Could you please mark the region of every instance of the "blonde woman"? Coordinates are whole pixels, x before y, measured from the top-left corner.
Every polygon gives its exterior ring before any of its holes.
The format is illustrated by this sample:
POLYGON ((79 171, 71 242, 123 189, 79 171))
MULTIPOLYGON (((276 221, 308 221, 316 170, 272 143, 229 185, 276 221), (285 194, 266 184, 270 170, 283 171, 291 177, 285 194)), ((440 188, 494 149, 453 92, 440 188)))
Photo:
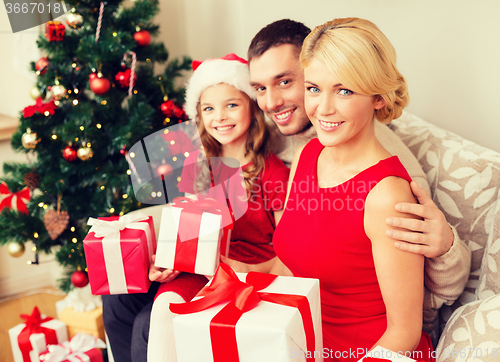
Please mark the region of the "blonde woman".
POLYGON ((397 157, 390 154, 375 137, 374 122, 387 123, 400 116, 409 99, 406 82, 396 67, 396 53, 388 38, 372 23, 362 18, 334 19, 316 28, 305 39, 300 56, 305 78, 305 110, 319 136, 296 152, 292 165, 285 211, 273 237, 274 248, 278 258, 272 272, 320 279, 325 360, 359 360, 366 351, 378 345, 396 352, 421 352, 406 355, 421 360, 429 360, 430 340, 422 331, 423 277, 424 256, 396 250, 393 240, 387 237, 385 220, 389 217, 406 217, 395 212, 394 205, 400 202, 416 202, 408 183, 412 180, 397 157))

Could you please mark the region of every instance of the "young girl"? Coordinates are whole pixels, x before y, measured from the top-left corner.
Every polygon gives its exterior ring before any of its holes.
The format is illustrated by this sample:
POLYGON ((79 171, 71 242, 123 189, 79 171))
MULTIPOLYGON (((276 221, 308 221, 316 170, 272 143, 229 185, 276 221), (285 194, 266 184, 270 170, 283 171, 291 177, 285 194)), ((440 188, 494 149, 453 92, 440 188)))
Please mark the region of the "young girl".
POLYGON ((409 99, 405 80, 396 67, 396 54, 390 42, 376 26, 367 20, 350 18, 333 20, 315 28, 304 41, 300 56, 305 78, 305 110, 319 136, 297 151, 292 164, 287 200, 284 214, 273 240, 277 258, 273 272, 320 279, 324 346, 328 360, 357 361, 366 351, 378 345, 395 352, 409 352, 408 356, 418 360, 430 360, 431 347, 429 337, 422 332, 423 278, 423 256, 404 252, 393 247, 393 241, 386 236, 386 217, 397 216, 393 206, 399 202, 415 202, 409 186, 410 178, 397 157, 385 150, 375 137, 374 122, 387 123, 400 116, 409 99), (296 207, 304 197, 311 204, 322 205, 318 211, 302 210, 296 207), (307 192, 299 192, 294 186, 300 184, 307 192))
MULTIPOLYGON (((251 87, 247 62, 232 53, 222 58, 206 60, 202 63, 193 62, 194 73, 187 87, 185 109, 190 119, 196 120, 204 151, 211 166, 212 176, 204 162, 196 162, 206 159, 193 152, 186 160, 178 190, 189 196, 200 195, 204 190, 208 190, 205 196, 226 202, 224 190, 228 187, 227 177, 234 168, 225 164, 225 158, 236 159, 241 166, 244 180, 244 191, 240 193, 237 177, 229 178, 229 201, 236 216, 232 232, 228 258, 221 257, 222 261, 232 266, 235 271, 242 272, 255 271, 268 272, 273 264, 275 255, 272 244, 272 236, 283 211, 289 170, 276 156, 269 151, 271 135, 262 112, 255 103, 255 90, 251 87), (219 181, 224 184, 224 188, 216 187, 219 181), (243 198, 247 207, 241 207, 243 198)), ((169 311, 169 302, 189 301, 208 282, 204 276, 196 275, 151 267, 150 279, 167 283, 160 284, 156 300, 153 305, 148 346, 148 361, 175 361, 175 347, 171 323, 172 315, 169 311)))

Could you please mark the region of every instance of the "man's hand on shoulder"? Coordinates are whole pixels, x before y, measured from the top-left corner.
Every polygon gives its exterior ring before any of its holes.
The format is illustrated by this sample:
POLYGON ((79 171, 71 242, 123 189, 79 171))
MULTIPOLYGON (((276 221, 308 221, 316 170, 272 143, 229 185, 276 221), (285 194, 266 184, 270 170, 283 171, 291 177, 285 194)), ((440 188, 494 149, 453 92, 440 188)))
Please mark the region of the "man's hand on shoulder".
POLYGON ((395 204, 395 209, 400 212, 413 215, 422 219, 419 220, 394 217, 387 218, 386 223, 393 228, 387 229, 387 236, 396 240, 395 245, 399 249, 423 255, 428 258, 435 258, 444 255, 452 246, 454 237, 451 229, 447 222, 445 217, 425 191, 413 180, 410 186, 415 196, 418 200, 419 204, 401 203, 395 204))

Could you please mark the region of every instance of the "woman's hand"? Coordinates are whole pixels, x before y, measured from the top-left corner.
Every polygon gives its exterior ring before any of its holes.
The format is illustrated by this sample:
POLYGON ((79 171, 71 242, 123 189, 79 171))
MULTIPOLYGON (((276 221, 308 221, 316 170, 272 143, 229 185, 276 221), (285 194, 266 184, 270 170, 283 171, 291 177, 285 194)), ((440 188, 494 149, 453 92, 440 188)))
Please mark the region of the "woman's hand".
POLYGON ((156 266, 155 267, 155 263, 156 255, 152 255, 152 262, 150 266, 149 273, 149 278, 151 281, 155 281, 161 283, 165 283, 170 281, 176 278, 180 273, 180 271, 164 268, 160 268, 156 266))

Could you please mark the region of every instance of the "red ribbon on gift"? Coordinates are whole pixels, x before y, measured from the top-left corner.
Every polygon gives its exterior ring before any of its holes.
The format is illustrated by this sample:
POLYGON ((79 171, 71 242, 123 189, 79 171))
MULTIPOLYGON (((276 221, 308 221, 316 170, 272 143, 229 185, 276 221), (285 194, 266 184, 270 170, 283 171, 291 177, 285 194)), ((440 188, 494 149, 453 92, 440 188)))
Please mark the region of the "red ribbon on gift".
POLYGON ((203 213, 208 212, 222 216, 222 225, 227 230, 233 228, 233 223, 228 208, 217 201, 213 199, 194 200, 186 197, 176 197, 171 205, 182 209, 180 216, 179 229, 177 238, 174 265, 174 269, 194 273, 196 261, 201 219, 203 213))
MULTIPOLYGON (((204 287, 197 295, 205 297, 191 302, 177 304, 171 303, 170 310, 177 314, 186 314, 195 313, 209 308, 221 302, 230 302, 212 318, 210 325, 210 331, 212 346, 212 350, 214 362, 239 362, 235 326, 242 314, 254 308, 261 300, 297 308, 301 315, 305 331, 307 351, 315 351, 315 335, 310 307, 308 300, 306 296, 259 292, 275 281, 276 275, 253 272, 247 273, 246 282, 242 282, 228 265, 221 263, 209 286, 204 287)), ((314 357, 307 357, 308 362, 314 361, 314 357)))
POLYGON ((26 319, 25 326, 18 336, 18 344, 20 348, 23 358, 23 362, 31 362, 30 356, 30 352, 33 348, 30 341, 30 335, 38 333, 42 333, 45 335, 46 345, 58 343, 56 332, 55 330, 40 326, 43 323, 51 320, 54 318, 48 317, 42 319, 39 311, 36 305, 33 310, 31 315, 26 315, 22 314, 21 318, 26 319))
POLYGON ((28 209, 25 203, 30 200, 30 191, 28 187, 23 188, 21 191, 15 192, 11 192, 8 187, 6 183, 2 182, 0 185, 0 196, 4 196, 0 203, 0 212, 4 208, 11 209, 12 207, 13 200, 15 197, 15 204, 18 211, 22 213, 28 214, 28 209))

